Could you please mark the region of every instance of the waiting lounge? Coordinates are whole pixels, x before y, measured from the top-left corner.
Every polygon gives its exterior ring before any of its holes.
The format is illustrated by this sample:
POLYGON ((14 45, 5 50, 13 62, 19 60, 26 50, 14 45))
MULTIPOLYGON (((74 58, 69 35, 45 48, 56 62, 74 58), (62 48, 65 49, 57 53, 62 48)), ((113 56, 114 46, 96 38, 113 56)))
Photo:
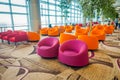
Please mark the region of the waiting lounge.
POLYGON ((0 21, 0 54, 0 80, 120 80, 120 32, 119 25, 120 9, 118 5, 120 5, 118 0, 114 2, 107 2, 112 4, 110 5, 106 4, 106 2, 101 3, 95 3, 90 1, 87 2, 83 0, 21 0, 0 0, 0 16, 1 20, 0 21), (102 5, 103 3, 112 8, 111 12, 108 11, 110 8, 105 9, 107 12, 107 15, 103 8, 97 4, 101 4, 102 5), (103 14, 97 15, 99 9, 104 13, 103 14), (99 8, 95 8, 94 6, 99 7, 99 8), (94 16, 90 15, 94 13, 94 16), (94 9, 92 13, 92 8, 94 9), (108 24, 109 20, 111 22, 108 24), (118 22, 118 25, 115 23, 118 22), (91 4, 84 4, 89 3, 91 4), (104 19, 103 17, 104 14, 104 19))

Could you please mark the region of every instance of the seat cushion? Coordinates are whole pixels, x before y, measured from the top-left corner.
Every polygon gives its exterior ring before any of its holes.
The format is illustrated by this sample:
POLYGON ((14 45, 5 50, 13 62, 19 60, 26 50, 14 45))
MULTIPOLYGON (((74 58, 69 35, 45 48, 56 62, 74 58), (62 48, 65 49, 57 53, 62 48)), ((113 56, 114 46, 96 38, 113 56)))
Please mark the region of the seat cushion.
POLYGON ((51 46, 40 46, 39 48, 43 50, 45 50, 51 48, 51 46))
POLYGON ((3 39, 3 40, 7 40, 8 38, 8 36, 4 36, 3 39))
POLYGON ((77 51, 70 50, 66 50, 62 53, 69 56, 73 56, 79 53, 75 52, 77 51))
POLYGON ((12 42, 15 42, 15 37, 11 37, 9 40, 12 42))

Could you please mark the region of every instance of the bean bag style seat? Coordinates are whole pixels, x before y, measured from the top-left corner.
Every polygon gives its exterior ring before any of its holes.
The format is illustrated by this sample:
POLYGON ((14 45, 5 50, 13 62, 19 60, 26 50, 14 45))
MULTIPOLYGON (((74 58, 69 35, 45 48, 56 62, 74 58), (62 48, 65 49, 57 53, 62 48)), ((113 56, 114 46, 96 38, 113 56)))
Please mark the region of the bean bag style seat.
POLYGON ((114 26, 112 25, 108 25, 110 26, 105 26, 104 29, 105 33, 108 34, 112 34, 114 31, 114 26))
POLYGON ((69 33, 71 33, 73 29, 73 27, 71 26, 65 26, 65 31, 69 33))
POLYGON ((65 27, 64 26, 60 26, 59 29, 59 33, 64 33, 65 31, 65 27))
POLYGON ((88 48, 85 42, 78 40, 70 40, 65 42, 59 47, 59 49, 58 60, 62 63, 67 65, 74 66, 84 66, 89 64, 88 52, 88 48))
POLYGON ((87 29, 84 29, 80 28, 82 29, 77 29, 75 32, 75 36, 78 37, 78 35, 87 35, 88 33, 87 29))
POLYGON ((60 44, 61 44, 66 41, 70 40, 77 39, 75 35, 63 33, 61 33, 60 36, 60 44))
POLYGON ((38 42, 36 50, 38 55, 42 57, 49 58, 57 57, 58 53, 59 46, 59 42, 58 38, 54 37, 49 37, 45 38, 41 40, 38 42))
POLYGON ((48 29, 50 28, 43 28, 41 29, 40 30, 40 34, 43 35, 48 35, 48 29))
POLYGON ((90 36, 96 36, 97 37, 99 41, 104 41, 106 37, 106 35, 104 31, 102 30, 95 29, 91 31, 90 36))
POLYGON ((59 34, 59 32, 58 27, 52 27, 54 28, 49 28, 48 32, 48 36, 58 36, 59 34))
POLYGON ((75 26, 75 30, 81 29, 81 26, 77 25, 75 26))
POLYGON ((28 33, 27 31, 28 41, 39 41, 40 40, 40 36, 37 32, 33 32, 29 31, 28 33))
POLYGON ((82 35, 79 35, 78 38, 78 40, 84 41, 87 45, 88 46, 88 50, 94 50, 98 49, 99 43, 98 38, 95 36, 82 35))

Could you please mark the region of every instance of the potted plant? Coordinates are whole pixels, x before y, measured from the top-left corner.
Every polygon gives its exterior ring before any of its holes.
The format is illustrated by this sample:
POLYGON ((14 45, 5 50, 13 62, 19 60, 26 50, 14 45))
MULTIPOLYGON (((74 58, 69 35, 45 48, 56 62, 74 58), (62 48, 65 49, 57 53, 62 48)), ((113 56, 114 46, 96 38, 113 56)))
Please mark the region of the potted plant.
POLYGON ((98 40, 95 39, 95 37, 91 36, 93 37, 90 36, 92 29, 92 18, 93 18, 95 14, 95 10, 99 15, 99 13, 103 13, 104 16, 104 12, 107 8, 108 10, 110 5, 111 6, 114 2, 116 0, 105 0, 107 1, 101 0, 78 0, 82 8, 82 10, 84 17, 89 18, 90 24, 90 29, 88 35, 81 35, 77 38, 80 40, 82 40, 86 42, 88 46, 89 49, 95 49, 96 48, 97 50, 98 46, 98 40), (91 45, 94 45, 92 44, 97 45, 91 48, 91 45), (97 41, 95 43, 94 39, 95 40, 97 41))

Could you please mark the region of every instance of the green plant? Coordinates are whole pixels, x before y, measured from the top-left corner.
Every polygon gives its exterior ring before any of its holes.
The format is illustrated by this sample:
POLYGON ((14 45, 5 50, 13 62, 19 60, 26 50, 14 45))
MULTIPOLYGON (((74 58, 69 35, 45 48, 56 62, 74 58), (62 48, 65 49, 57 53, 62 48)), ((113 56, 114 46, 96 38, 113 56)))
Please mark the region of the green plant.
POLYGON ((68 17, 69 11, 69 9, 71 5, 71 1, 73 0, 56 0, 60 2, 60 4, 58 6, 60 7, 62 15, 62 20, 64 16, 65 25, 66 23, 67 25, 67 19, 69 16, 68 17))
POLYGON ((101 13, 103 14, 101 15, 105 15, 105 17, 108 17, 109 16, 110 17, 114 17, 112 16, 110 16, 112 13, 116 11, 113 10, 115 10, 112 6, 114 2, 115 4, 115 0, 78 0, 82 8, 82 11, 85 17, 89 18, 90 22, 90 30, 89 34, 91 32, 92 28, 92 23, 91 25, 92 18, 93 18, 95 14, 95 9, 97 11, 98 15, 101 13), (108 11, 109 13, 110 14, 107 16, 107 14, 108 11), (111 10, 112 12, 110 13, 111 10))

